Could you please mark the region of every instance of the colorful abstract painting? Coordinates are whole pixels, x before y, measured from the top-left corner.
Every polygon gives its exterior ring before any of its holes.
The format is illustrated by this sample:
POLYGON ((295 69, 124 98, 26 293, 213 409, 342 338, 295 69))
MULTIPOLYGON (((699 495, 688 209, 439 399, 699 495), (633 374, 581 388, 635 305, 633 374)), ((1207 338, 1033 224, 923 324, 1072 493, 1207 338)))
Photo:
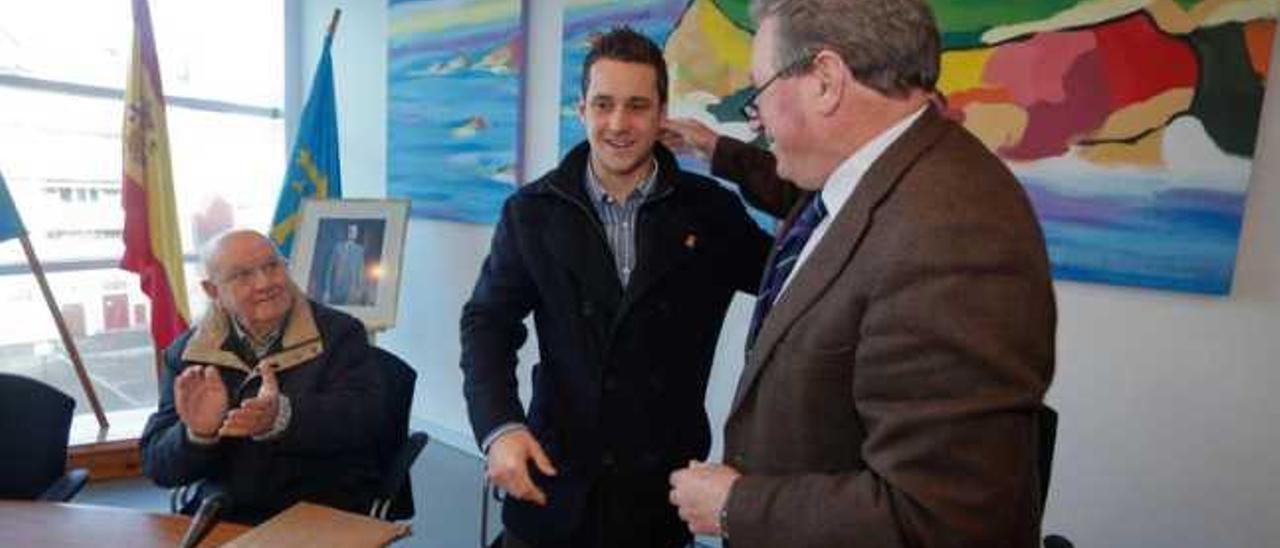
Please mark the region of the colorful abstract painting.
MULTIPOLYGON (((1222 295, 1230 291, 1280 0, 1043 0, 1032 2, 993 0, 933 0, 945 46, 940 90, 948 97, 949 112, 1014 169, 1033 200, 1046 235, 1056 278, 1222 295)), ((578 99, 577 74, 585 34, 619 23, 633 24, 663 44, 672 74, 670 115, 696 117, 723 132, 748 141, 756 139, 737 111, 750 91, 749 54, 752 31, 748 0, 634 1, 570 1, 566 21, 564 105, 578 99)), ((583 138, 566 109, 561 147, 583 138)))
POLYGON ((493 223, 498 218, 502 202, 516 187, 520 178, 522 80, 525 48, 521 0, 393 0, 389 1, 387 185, 387 196, 411 198, 411 216, 475 223, 493 223))

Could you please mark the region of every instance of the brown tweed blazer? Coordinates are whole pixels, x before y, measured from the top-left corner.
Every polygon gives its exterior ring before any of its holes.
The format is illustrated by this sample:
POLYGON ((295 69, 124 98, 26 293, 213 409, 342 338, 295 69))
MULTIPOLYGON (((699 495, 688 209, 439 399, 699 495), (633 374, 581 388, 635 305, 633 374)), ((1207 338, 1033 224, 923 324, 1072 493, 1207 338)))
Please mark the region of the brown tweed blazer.
MULTIPOLYGON (((1040 513, 1035 416, 1054 371, 1055 306, 1044 240, 1029 201, 1011 172, 968 132, 930 107, 872 166, 767 317, 747 358, 726 425, 726 462, 743 473, 727 503, 728 534, 732 547, 1038 547, 1040 513)), ((798 201, 796 192, 773 174, 771 156, 723 138, 712 161, 716 174, 739 181, 753 202, 779 213, 798 201)))

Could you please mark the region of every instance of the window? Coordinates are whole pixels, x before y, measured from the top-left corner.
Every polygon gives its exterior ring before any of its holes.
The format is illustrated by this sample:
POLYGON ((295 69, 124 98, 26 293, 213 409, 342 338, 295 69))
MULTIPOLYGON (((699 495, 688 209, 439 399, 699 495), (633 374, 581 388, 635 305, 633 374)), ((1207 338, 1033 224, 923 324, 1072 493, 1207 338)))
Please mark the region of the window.
MULTIPOLYGON (((0 3, 0 166, 100 399, 108 412, 156 405, 155 362, 148 330, 150 307, 136 276, 115 267, 123 251, 121 197, 123 90, 132 49, 133 27, 129 1, 46 0, 0 3)), ((193 316, 205 308, 194 258, 198 245, 219 230, 235 225, 267 229, 278 192, 286 155, 282 109, 284 89, 284 3, 249 0, 196 3, 180 0, 150 0, 153 27, 167 102, 168 131, 179 219, 186 262, 187 291, 193 316)), ((78 400, 77 413, 91 413, 18 242, 0 243, 0 371, 27 375, 55 385, 78 400)))

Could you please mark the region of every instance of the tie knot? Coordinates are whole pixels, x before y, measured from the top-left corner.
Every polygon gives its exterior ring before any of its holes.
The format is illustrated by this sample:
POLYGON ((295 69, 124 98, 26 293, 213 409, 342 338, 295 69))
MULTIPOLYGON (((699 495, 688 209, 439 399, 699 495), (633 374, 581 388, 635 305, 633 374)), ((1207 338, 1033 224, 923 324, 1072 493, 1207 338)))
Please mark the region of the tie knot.
POLYGON ((821 221, 827 214, 827 210, 820 194, 815 194, 812 199, 805 213, 809 215, 816 221, 821 221))
POLYGON ((820 194, 815 194, 795 221, 793 230, 798 230, 811 231, 824 219, 827 214, 826 208, 820 194))

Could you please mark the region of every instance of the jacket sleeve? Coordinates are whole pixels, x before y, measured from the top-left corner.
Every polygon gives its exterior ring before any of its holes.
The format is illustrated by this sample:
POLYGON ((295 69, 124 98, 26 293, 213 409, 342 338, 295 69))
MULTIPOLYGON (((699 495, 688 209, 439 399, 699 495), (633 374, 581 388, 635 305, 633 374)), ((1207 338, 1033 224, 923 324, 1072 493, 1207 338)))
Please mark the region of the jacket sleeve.
POLYGON ((803 196, 803 191, 792 182, 778 176, 776 169, 776 159, 772 153, 750 144, 722 135, 717 140, 711 159, 711 171, 713 175, 730 181, 738 185, 749 204, 781 220, 803 196))
POLYGON ((160 398, 157 411, 149 418, 140 441, 142 465, 145 475, 161 487, 174 487, 190 483, 208 476, 220 466, 220 449, 218 444, 205 446, 193 443, 187 438, 185 425, 179 420, 174 401, 174 380, 184 367, 180 358, 186 342, 183 338, 183 343, 171 345, 164 354, 165 369, 160 384, 160 398))
POLYGON ((525 414, 519 399, 516 375, 517 352, 528 336, 523 321, 533 309, 537 299, 537 289, 526 267, 516 229, 518 221, 513 197, 507 201, 493 237, 489 254, 483 264, 470 300, 464 305, 460 328, 462 348, 461 365, 464 376, 463 389, 474 434, 478 443, 482 443, 492 430, 505 424, 525 422, 525 414))
MULTIPOLYGON (((378 440, 378 434, 386 428, 385 406, 372 402, 383 402, 388 398, 381 366, 368 344, 368 335, 359 321, 342 321, 324 335, 325 352, 319 359, 324 360, 322 378, 304 390, 291 390, 282 374, 281 389, 290 399, 291 415, 288 426, 279 437, 269 441, 276 450, 300 454, 324 454, 348 452, 373 446, 378 440)), ((316 367, 322 364, 306 364, 301 367, 316 367)))
POLYGON ((724 229, 728 236, 727 241, 733 242, 731 254, 723 265, 729 269, 725 275, 732 283, 734 289, 753 295, 757 294, 773 240, 747 213, 746 209, 736 197, 725 191, 725 212, 722 216, 727 224, 724 229))
POLYGON ((985 219, 936 213, 896 220, 884 246, 889 251, 877 275, 858 333, 857 349, 828 359, 847 359, 856 371, 848 388, 866 436, 860 450, 866 467, 858 472, 743 476, 735 485, 728 503, 729 531, 735 548, 772 546, 925 547, 1028 547, 1038 545, 1038 484, 1036 478, 1036 417, 1052 370, 1054 307, 1043 243, 1029 216, 1014 212, 985 219))

